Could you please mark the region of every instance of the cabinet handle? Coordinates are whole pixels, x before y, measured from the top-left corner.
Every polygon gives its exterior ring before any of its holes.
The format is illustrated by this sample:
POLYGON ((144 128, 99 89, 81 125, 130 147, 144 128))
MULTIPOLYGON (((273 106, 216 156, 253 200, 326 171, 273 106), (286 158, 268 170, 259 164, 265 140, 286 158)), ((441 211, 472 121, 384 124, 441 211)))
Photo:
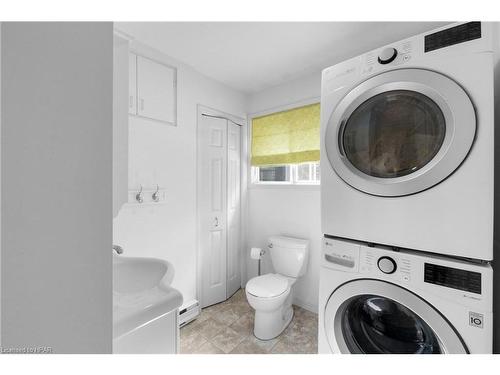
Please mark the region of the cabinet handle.
POLYGON ((219 222, 217 217, 215 217, 214 222, 214 226, 217 227, 219 226, 219 222))
POLYGON ((134 99, 132 95, 130 95, 129 98, 129 108, 132 108, 133 106, 134 99))
POLYGON ((145 110, 144 109, 144 99, 141 98, 140 100, 141 104, 141 111, 145 110))

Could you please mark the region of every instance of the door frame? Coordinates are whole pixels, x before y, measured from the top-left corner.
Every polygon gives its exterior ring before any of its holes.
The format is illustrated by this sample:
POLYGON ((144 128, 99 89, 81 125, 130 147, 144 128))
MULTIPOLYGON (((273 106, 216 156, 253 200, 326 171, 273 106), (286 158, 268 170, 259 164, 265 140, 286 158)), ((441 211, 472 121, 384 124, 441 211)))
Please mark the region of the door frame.
POLYGON ((244 116, 238 116, 200 104, 197 104, 197 111, 196 140, 196 235, 196 297, 202 307, 203 306, 202 295, 202 276, 203 278, 201 259, 202 255, 201 252, 202 246, 200 232, 200 218, 201 214, 200 209, 201 189, 200 191, 201 174, 200 170, 201 160, 201 152, 200 154, 201 141, 199 135, 199 129, 202 123, 202 114, 213 116, 217 116, 226 118, 242 126, 241 132, 240 169, 240 259, 241 287, 244 287, 247 275, 243 272, 246 268, 246 259, 244 255, 244 251, 247 238, 243 228, 247 227, 247 173, 248 165, 246 156, 248 152, 247 137, 247 122, 244 116))

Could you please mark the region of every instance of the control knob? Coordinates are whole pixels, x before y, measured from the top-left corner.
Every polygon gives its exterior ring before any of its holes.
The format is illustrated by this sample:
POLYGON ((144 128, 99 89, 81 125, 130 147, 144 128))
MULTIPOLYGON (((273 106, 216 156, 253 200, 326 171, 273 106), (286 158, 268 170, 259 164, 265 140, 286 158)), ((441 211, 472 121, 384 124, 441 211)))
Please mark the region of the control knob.
POLYGON ((394 48, 390 47, 382 50, 378 57, 378 62, 381 64, 388 64, 393 61, 397 57, 398 51, 394 48))
POLYGON ((378 259, 377 263, 378 267, 383 273, 387 274, 391 274, 395 272, 397 268, 397 265, 395 261, 391 258, 387 256, 383 256, 378 259))

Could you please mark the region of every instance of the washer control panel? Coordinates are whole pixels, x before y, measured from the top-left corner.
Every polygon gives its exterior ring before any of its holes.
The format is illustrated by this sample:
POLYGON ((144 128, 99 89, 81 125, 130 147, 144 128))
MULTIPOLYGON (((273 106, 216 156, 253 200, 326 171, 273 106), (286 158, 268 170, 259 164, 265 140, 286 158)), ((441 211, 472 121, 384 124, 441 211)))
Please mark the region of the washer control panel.
POLYGON ((403 253, 396 252, 388 248, 371 247, 367 246, 360 246, 360 272, 376 276, 385 276, 393 280, 400 282, 411 282, 412 263, 409 259, 405 257, 403 253))
POLYGON ((484 303, 488 306, 492 305, 491 293, 484 293, 484 291, 491 291, 493 280, 491 264, 478 264, 422 252, 406 250, 396 251, 390 247, 379 245, 371 245, 361 242, 349 240, 324 237, 321 266, 336 271, 342 271, 342 274, 349 273, 355 274, 354 278, 362 278, 384 280, 414 290, 423 290, 443 297, 462 301, 464 305, 475 306, 479 303, 484 303))
POLYGON ((355 241, 324 238, 323 243, 322 262, 322 266, 332 269, 348 272, 360 273, 370 277, 383 277, 398 282, 409 283, 412 279, 411 275, 413 270, 411 259, 403 253, 394 251, 388 248, 372 247, 366 245, 355 241))
POLYGON ((334 269, 350 272, 357 272, 359 268, 359 258, 360 246, 358 243, 347 241, 340 241, 324 238, 323 243, 322 265, 334 269))

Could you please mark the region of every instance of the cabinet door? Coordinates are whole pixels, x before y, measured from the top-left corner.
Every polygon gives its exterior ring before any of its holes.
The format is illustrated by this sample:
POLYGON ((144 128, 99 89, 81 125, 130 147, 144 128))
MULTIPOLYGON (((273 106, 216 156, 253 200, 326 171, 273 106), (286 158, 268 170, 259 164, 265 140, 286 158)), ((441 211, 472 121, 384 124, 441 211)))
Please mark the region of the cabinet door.
POLYGON ((137 114, 137 55, 133 54, 129 54, 129 77, 128 82, 129 86, 128 109, 129 114, 137 114))
POLYGON ((137 81, 138 103, 138 115, 152 119, 170 123, 175 123, 175 69, 166 66, 155 62, 141 56, 137 56, 137 81))

